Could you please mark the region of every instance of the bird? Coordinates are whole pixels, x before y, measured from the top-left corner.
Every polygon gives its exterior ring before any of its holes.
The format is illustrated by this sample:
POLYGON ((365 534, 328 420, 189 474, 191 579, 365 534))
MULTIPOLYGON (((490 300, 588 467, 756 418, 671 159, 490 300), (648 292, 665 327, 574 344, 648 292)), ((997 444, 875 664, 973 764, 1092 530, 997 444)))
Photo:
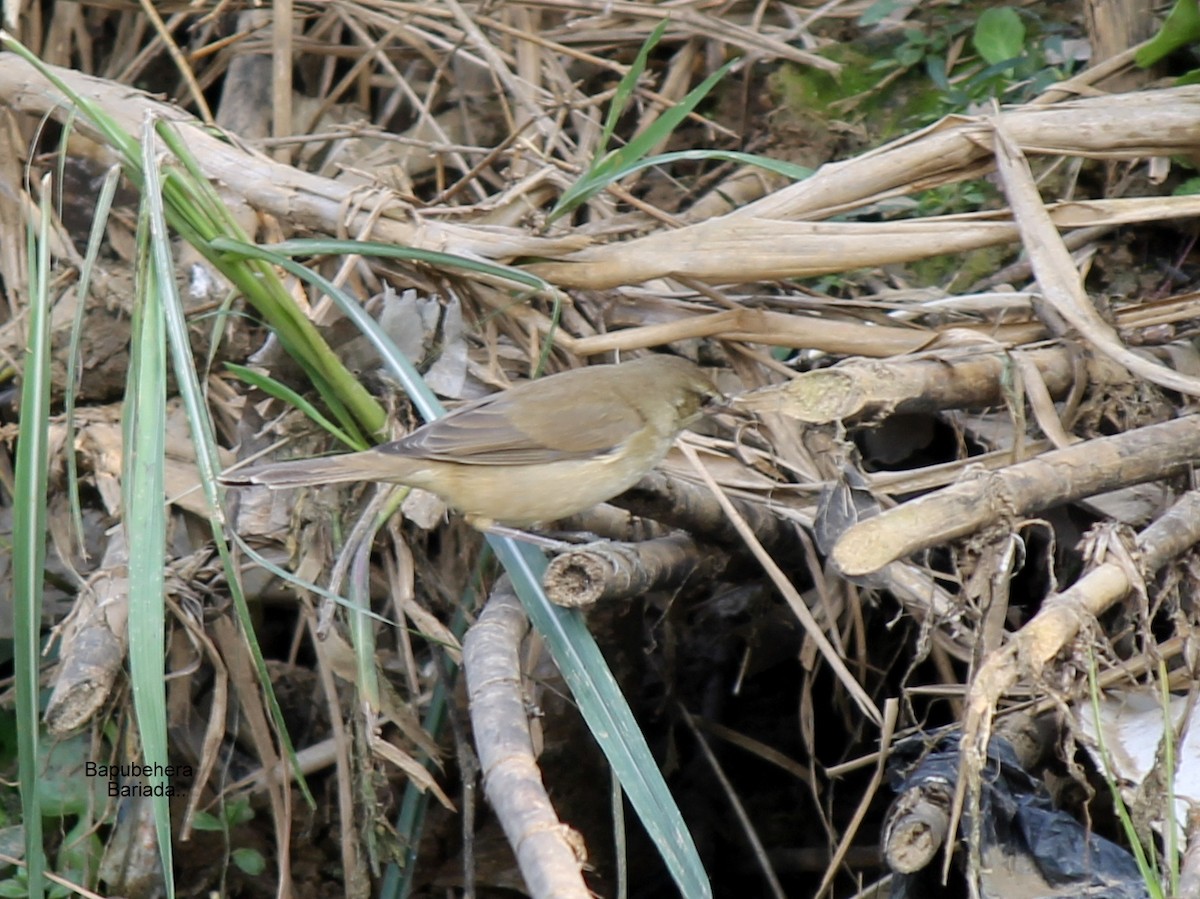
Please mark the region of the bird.
POLYGON ((395 441, 356 453, 269 463, 221 475, 221 483, 233 486, 261 485, 273 489, 363 481, 393 482, 431 491, 483 530, 498 525, 525 527, 564 518, 606 501, 629 489, 663 459, 680 431, 703 415, 705 405, 722 397, 712 381, 696 364, 675 355, 653 354, 624 363, 586 366, 526 382, 466 404, 395 441))

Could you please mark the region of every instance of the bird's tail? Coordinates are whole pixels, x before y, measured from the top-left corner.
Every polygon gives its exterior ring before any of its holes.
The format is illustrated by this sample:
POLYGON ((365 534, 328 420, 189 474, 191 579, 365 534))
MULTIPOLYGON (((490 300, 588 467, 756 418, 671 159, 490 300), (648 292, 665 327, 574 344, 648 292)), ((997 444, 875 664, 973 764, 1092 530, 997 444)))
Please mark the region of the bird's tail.
POLYGON ((377 463, 378 453, 364 452, 263 464, 220 475, 220 483, 233 486, 261 485, 273 489, 283 489, 316 485, 376 480, 392 480, 381 472, 377 463))

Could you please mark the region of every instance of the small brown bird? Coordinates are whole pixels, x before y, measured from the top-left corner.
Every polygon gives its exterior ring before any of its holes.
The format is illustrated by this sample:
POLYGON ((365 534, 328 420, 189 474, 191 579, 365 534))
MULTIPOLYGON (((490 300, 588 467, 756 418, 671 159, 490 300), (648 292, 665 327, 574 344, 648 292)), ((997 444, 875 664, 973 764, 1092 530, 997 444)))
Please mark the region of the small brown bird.
POLYGON ((622 364, 585 367, 528 382, 462 406, 401 439, 363 452, 262 465, 221 476, 222 483, 280 488, 367 480, 395 482, 431 491, 484 527, 493 522, 522 526, 562 518, 604 502, 630 488, 664 457, 680 430, 697 418, 705 402, 721 395, 697 365, 676 356, 652 355, 622 364))

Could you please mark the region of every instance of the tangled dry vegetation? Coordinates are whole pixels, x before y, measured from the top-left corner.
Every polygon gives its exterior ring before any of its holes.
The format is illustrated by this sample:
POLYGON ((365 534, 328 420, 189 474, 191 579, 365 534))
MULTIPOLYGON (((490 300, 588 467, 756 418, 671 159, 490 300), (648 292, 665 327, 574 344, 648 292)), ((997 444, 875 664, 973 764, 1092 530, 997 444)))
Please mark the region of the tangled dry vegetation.
MULTIPOLYGON (((885 889, 887 872, 940 871, 940 850, 962 814, 965 845, 946 895, 961 887, 966 860, 987 861, 990 806, 978 797, 994 731, 1020 745, 1019 763, 1061 808, 1124 844, 1107 807, 1106 779, 1126 788, 1136 835, 1168 855, 1170 777, 1105 769, 1092 713, 1121 696, 1195 695, 1193 561, 1200 511, 1191 483, 1200 430, 1190 406, 1200 387, 1186 220, 1200 214, 1200 198, 1170 195, 1171 165, 1200 146, 1200 86, 1161 87, 1122 53, 1089 64, 1026 103, 948 118, 863 152, 864 127, 782 108, 778 72, 842 67, 810 49, 889 33, 857 23, 869 4, 648 4, 619 0, 278 3, 106 3, 18 4, 8 30, 54 70, 59 86, 14 52, 0 52, 0 270, 10 317, 0 336, 10 375, 20 378, 31 262, 23 254, 43 172, 54 175, 53 409, 73 392, 74 413, 52 422, 47 607, 59 649, 44 723, 49 735, 86 734, 84 757, 109 761, 135 751, 114 736, 134 726, 125 670, 128 560, 156 549, 126 543, 120 486, 139 190, 121 185, 82 307, 75 294, 104 171, 124 160, 87 115, 71 116, 63 85, 139 136, 149 115, 171 124, 248 237, 265 245, 296 237, 358 238, 418 251, 402 259, 312 249, 304 263, 358 299, 449 404, 501 389, 545 366, 553 371, 665 349, 700 362, 730 398, 633 491, 554 530, 592 533, 597 543, 556 549, 545 590, 595 636, 671 789, 715 895, 845 895, 885 889), (606 116, 648 35, 669 22, 614 129, 614 146, 645 132, 723 62, 741 58, 697 110, 641 155, 700 148, 746 150, 817 168, 800 182, 731 158, 686 158, 629 173, 557 219, 548 212, 605 150, 606 116), (883 775, 899 739, 954 733, 949 782, 894 804, 883 775), (999 201, 951 214, 923 214, 917 199, 987 177, 999 201), (82 536, 71 523, 66 459, 73 452, 81 474, 82 536), (943 288, 919 286, 907 265, 941 259, 943 288), (67 386, 71 352, 82 378, 67 386)), ((193 435, 182 408, 169 405, 165 424, 167 712, 170 758, 192 768, 174 808, 176 884, 181 894, 365 895, 403 883, 415 893, 598 895, 666 895, 670 876, 634 814, 615 822, 609 770, 560 675, 477 533, 426 497, 362 487, 227 496, 252 623, 314 803, 275 776, 286 753, 214 548, 193 435), (280 570, 360 604, 351 607, 280 578, 280 570), (480 768, 489 803, 473 798, 480 768)), ((231 287, 218 250, 178 241, 175 269, 223 466, 341 449, 263 377, 307 395, 311 360, 293 358, 231 287)), ((388 416, 356 423, 374 439, 410 430, 420 419, 374 350, 325 295, 283 272, 289 297, 388 416)), ((97 845, 88 884, 117 895, 153 895, 158 855, 127 851, 151 813, 102 803, 88 813, 97 845)))

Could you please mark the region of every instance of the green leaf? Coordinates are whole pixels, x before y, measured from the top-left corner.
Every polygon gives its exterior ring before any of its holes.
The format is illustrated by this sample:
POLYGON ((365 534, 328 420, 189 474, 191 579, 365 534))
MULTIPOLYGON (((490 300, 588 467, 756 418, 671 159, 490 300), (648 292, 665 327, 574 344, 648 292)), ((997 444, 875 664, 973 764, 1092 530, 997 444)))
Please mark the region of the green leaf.
POLYGON ((31 222, 27 236, 27 258, 30 270, 24 359, 13 494, 12 571, 15 694, 18 725, 18 770, 22 819, 25 823, 27 895, 40 898, 45 892, 41 794, 36 785, 39 778, 39 694, 41 651, 41 624, 46 536, 51 365, 50 314, 50 255, 49 224, 52 214, 49 174, 41 182, 41 203, 35 231, 31 222))
POLYGON ((691 161, 712 160, 734 162, 755 166, 798 181, 803 180, 812 174, 812 169, 784 161, 758 155, 735 151, 695 149, 666 153, 634 161, 622 168, 614 171, 605 179, 605 184, 618 180, 632 173, 648 167, 665 165, 678 161, 691 161))
POLYGON ((220 818, 208 812, 198 810, 193 817, 192 824, 193 830, 219 832, 225 830, 225 824, 220 818))
POLYGON ((1200 194, 1200 177, 1194 177, 1186 180, 1179 185, 1172 191, 1172 195, 1177 196, 1193 195, 1200 194))
POLYGON ((0 881, 0 897, 11 897, 11 899, 26 899, 30 895, 28 882, 18 877, 0 881))
POLYGON ((973 37, 973 44, 976 50, 985 61, 994 65, 1023 55, 1026 34, 1025 27, 1016 11, 1010 7, 999 7, 985 10, 977 20, 973 37))
POLYGON ((860 17, 857 22, 858 26, 866 28, 880 23, 902 6, 901 0, 876 0, 860 17))
POLYGON ((266 869, 265 860, 262 854, 256 850, 245 848, 234 849, 231 855, 231 859, 236 866, 245 873, 253 876, 260 874, 266 869))
POLYGON ((636 81, 639 66, 644 68, 646 56, 665 30, 665 21, 652 34, 642 48, 636 61, 622 81, 608 114, 604 132, 594 160, 586 173, 562 195, 548 216, 548 222, 552 222, 590 199, 641 161, 651 149, 666 139, 716 85, 738 60, 734 59, 726 63, 685 96, 683 100, 667 110, 648 127, 639 132, 623 147, 606 153, 607 141, 622 109, 617 107, 626 103, 636 81))
MULTIPOLYGON (((150 120, 143 131, 143 171, 144 183, 137 236, 137 270, 131 326, 130 363, 123 409, 122 503, 127 545, 130 549, 128 567, 129 591, 128 651, 135 718, 145 764, 165 768, 169 761, 165 688, 165 610, 164 605, 166 542, 165 438, 166 430, 166 343, 164 305, 175 290, 171 247, 162 206, 161 182, 150 120)), ((163 884, 168 899, 174 898, 170 810, 168 797, 156 795, 150 799, 162 870, 168 873, 163 884)), ((165 786, 165 777, 146 777, 146 786, 165 786)))
POLYGON ((368 448, 366 444, 354 438, 321 413, 315 406, 295 391, 269 376, 248 367, 225 361, 225 367, 241 380, 298 409, 314 422, 337 439, 354 450, 364 450, 368 448))
POLYGON ((951 86, 946 68, 946 59, 939 57, 931 56, 926 58, 925 63, 926 74, 938 89, 947 92, 951 90, 951 86))
POLYGON ((1200 6, 1196 0, 1177 0, 1157 34, 1136 53, 1135 60, 1137 65, 1144 68, 1154 64, 1176 50, 1200 40, 1200 6))
POLYGON ((246 823, 254 819, 255 813, 248 800, 243 798, 227 803, 225 809, 226 820, 229 822, 230 826, 246 823))
MULTIPOLYGON (((104 852, 104 845, 97 833, 96 822, 86 815, 81 815, 64 838, 55 860, 55 872, 60 876, 72 882, 80 884, 93 882, 104 852)), ((64 886, 64 895, 74 895, 74 891, 68 890, 64 886)))
POLYGON ((44 817, 62 817, 86 814, 90 808, 104 807, 103 794, 107 785, 103 778, 85 776, 85 763, 90 759, 91 739, 87 733, 79 733, 52 743, 44 743, 39 746, 39 776, 37 787, 44 817))
POLYGON ((598 145, 598 155, 602 156, 606 152, 621 115, 624 113, 640 79, 646 68, 649 54, 661 39, 666 30, 669 19, 663 19, 642 45, 634 61, 618 84, 608 111, 605 123, 598 145))

